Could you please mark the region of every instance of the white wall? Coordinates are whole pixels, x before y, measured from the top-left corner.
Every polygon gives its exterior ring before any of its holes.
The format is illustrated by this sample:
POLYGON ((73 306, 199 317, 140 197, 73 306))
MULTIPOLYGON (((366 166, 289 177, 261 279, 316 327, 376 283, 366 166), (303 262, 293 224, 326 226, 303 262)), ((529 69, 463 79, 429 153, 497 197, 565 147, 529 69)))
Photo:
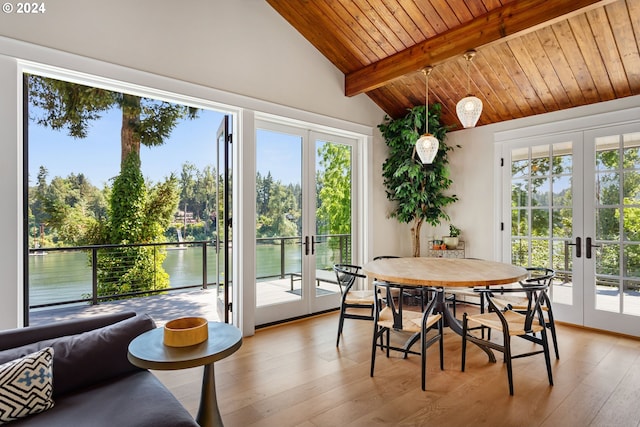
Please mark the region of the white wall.
MULTIPOLYGON (((112 0, 108 2, 91 0, 58 0, 46 3, 46 13, 39 15, 0 14, 0 143, 2 147, 0 197, 6 203, 0 213, 0 221, 11 231, 0 250, 0 270, 4 273, 0 285, 0 330, 21 324, 22 254, 20 209, 22 155, 18 119, 20 96, 18 59, 64 68, 168 91, 175 91, 225 104, 277 114, 292 115, 301 120, 318 120, 318 124, 356 129, 370 129, 382 121, 384 113, 365 95, 348 98, 344 96, 344 76, 262 0, 192 0, 185 2, 150 0, 112 0)), ((372 204, 377 204, 384 194, 381 189, 369 195, 372 204)), ((373 145, 380 145, 379 134, 374 132, 373 145)), ((374 152, 372 161, 381 163, 380 155, 374 152)))

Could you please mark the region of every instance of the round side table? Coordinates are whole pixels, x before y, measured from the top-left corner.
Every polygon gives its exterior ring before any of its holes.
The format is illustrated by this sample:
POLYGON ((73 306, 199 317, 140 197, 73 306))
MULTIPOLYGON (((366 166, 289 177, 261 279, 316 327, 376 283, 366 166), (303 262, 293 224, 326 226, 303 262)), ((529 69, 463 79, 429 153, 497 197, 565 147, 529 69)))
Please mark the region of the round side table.
POLYGON ((203 378, 200 402, 196 420, 201 427, 223 426, 217 402, 214 369, 214 363, 232 354, 242 346, 242 335, 239 329, 229 324, 217 322, 208 322, 208 339, 200 344, 186 347, 168 347, 163 344, 164 329, 160 327, 146 332, 133 339, 128 348, 128 358, 131 363, 141 368, 156 370, 173 370, 204 366, 203 378))

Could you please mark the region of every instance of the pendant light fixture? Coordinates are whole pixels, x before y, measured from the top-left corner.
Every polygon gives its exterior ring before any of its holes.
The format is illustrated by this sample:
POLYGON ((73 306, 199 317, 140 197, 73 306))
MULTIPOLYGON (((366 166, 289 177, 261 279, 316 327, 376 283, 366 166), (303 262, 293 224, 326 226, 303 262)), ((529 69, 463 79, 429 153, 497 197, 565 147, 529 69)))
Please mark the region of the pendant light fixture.
POLYGON ((416 151, 423 164, 431 164, 437 154, 439 146, 439 142, 438 139, 429 133, 428 100, 428 79, 433 67, 429 66, 421 71, 425 74, 426 82, 425 116, 425 133, 416 141, 416 151))
POLYGON ((476 50, 469 50, 464 55, 464 57, 467 62, 467 96, 459 101, 457 104, 456 109, 458 117, 464 128, 468 128, 475 127, 478 121, 482 111, 483 105, 480 99, 470 94, 470 79, 469 70, 471 62, 476 54, 476 50))

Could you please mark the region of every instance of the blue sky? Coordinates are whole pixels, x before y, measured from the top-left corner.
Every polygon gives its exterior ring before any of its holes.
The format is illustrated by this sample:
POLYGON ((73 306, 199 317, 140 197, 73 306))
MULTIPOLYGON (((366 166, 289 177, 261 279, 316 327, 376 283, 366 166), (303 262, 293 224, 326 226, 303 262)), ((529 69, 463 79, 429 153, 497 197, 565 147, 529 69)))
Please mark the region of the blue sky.
MULTIPOLYGON (((100 188, 118 174, 120 162, 120 140, 121 114, 119 109, 112 109, 102 115, 102 119, 92 122, 87 138, 81 139, 70 138, 65 131, 55 131, 30 122, 29 127, 29 162, 30 184, 34 185, 40 165, 48 169, 48 181, 57 176, 66 177, 72 173, 83 173, 92 184, 100 188)), ((179 176, 185 161, 194 164, 199 171, 208 165, 214 167, 216 163, 216 133, 224 114, 210 110, 199 110, 198 118, 194 120, 183 120, 176 127, 164 145, 150 148, 142 147, 141 152, 142 170, 144 177, 156 183, 161 181, 172 172, 179 176)), ((300 148, 289 137, 266 132, 261 135, 257 150, 259 172, 264 176, 270 171, 275 179, 285 183, 300 181, 300 148)))

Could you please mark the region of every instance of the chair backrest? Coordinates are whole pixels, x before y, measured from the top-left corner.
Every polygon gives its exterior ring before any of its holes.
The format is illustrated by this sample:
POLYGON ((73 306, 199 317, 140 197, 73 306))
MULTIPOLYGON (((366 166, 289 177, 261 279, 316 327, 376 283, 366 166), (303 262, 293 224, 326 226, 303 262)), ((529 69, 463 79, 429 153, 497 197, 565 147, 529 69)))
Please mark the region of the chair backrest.
MULTIPOLYGON (((373 283, 374 287, 375 303, 374 308, 375 322, 379 320, 381 310, 386 307, 390 310, 393 316, 393 328, 399 330, 403 330, 403 301, 406 295, 406 289, 416 290, 416 286, 409 286, 396 283, 377 281, 373 283)), ((427 305, 423 312, 423 323, 428 315, 432 314, 437 299, 434 294, 427 305)), ((442 292, 441 288, 427 288, 423 288, 425 293, 442 292)))
POLYGON ((366 278, 366 276, 358 273, 361 268, 360 266, 348 264, 335 264, 333 267, 341 293, 345 296, 347 294, 355 282, 356 278, 366 278))
POLYGON ((517 312, 525 315, 524 331, 531 331, 531 327, 535 321, 544 326, 544 318, 542 310, 542 304, 548 301, 547 292, 550 281, 546 280, 524 280, 520 282, 522 288, 503 288, 498 291, 487 289, 478 289, 475 291, 485 293, 490 312, 493 311, 498 313, 504 328, 507 328, 506 321, 502 313, 513 309, 509 303, 506 307, 495 304, 493 300, 495 294, 525 294, 527 299, 527 306, 526 310, 517 310, 517 312))
POLYGON ((521 281, 520 284, 524 287, 528 284, 539 284, 544 283, 547 285, 547 289, 542 293, 540 294, 541 302, 541 306, 550 306, 551 302, 548 293, 548 289, 552 284, 556 274, 554 270, 549 268, 543 267, 529 267, 525 269, 529 272, 529 277, 521 281))

